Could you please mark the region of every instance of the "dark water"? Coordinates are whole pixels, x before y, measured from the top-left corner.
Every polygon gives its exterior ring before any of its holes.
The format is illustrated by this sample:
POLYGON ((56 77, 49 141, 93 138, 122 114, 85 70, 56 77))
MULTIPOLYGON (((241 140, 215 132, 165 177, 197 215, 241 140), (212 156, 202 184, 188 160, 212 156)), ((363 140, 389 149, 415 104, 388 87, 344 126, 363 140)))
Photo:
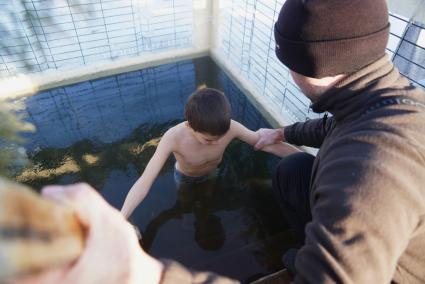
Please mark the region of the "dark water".
MULTIPOLYGON (((84 181, 97 188, 111 205, 120 208, 129 189, 142 172, 153 153, 158 139, 167 129, 183 120, 183 109, 186 98, 201 84, 223 90, 231 102, 233 118, 253 130, 270 126, 230 79, 207 57, 141 70, 45 91, 22 100, 26 107, 23 111, 29 121, 36 126, 37 132, 26 136, 26 149, 32 165, 15 179, 39 189, 46 184, 65 184, 84 181)), ((278 159, 266 153, 254 152, 251 147, 235 140, 229 146, 225 154, 218 179, 201 186, 177 189, 173 179, 173 157, 168 161, 144 202, 133 212, 132 221, 143 231, 143 247, 155 257, 175 259, 192 268, 213 271, 247 282, 267 273, 281 268, 280 256, 291 244, 290 236, 271 194, 271 174, 278 159)))

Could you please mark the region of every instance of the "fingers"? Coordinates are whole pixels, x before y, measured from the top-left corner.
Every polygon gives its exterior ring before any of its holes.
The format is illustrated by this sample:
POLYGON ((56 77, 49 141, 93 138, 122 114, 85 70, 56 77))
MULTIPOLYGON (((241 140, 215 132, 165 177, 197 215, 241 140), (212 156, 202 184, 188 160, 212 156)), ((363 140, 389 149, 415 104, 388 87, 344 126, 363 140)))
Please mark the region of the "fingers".
POLYGON ((54 200, 62 204, 71 206, 75 211, 82 224, 87 229, 86 244, 84 251, 78 260, 64 276, 60 283, 67 284, 72 284, 77 283, 81 284, 98 283, 110 284, 115 283, 126 283, 130 275, 129 268, 129 261, 134 258, 134 254, 141 255, 142 253, 133 228, 130 225, 117 210, 112 207, 90 186, 84 183, 67 186, 50 186, 43 188, 42 195, 46 198, 54 200))
POLYGON ((254 149, 257 150, 261 150, 267 144, 265 140, 267 136, 267 133, 268 129, 266 128, 261 128, 257 130, 256 133, 258 133, 260 137, 257 142, 254 146, 254 149))
POLYGON ((265 145, 264 141, 262 141, 264 140, 260 138, 258 142, 254 145, 254 149, 257 150, 261 150, 265 145))
MULTIPOLYGON (((42 189, 42 195, 46 198, 53 200, 65 206, 71 206, 75 211, 83 225, 87 227, 86 245, 82 254, 72 266, 55 274, 47 275, 53 278, 39 278, 43 283, 84 284, 101 283, 105 284, 126 283, 159 283, 162 273, 162 264, 145 253, 140 247, 134 230, 119 212, 108 204, 93 188, 86 184, 77 184, 68 186, 49 186, 42 189)), ((21 282, 25 283, 40 283, 38 282, 21 282)))
POLYGON ((57 185, 44 187, 42 190, 42 195, 47 198, 71 207, 74 209, 81 223, 85 226, 93 226, 98 216, 105 212, 110 213, 110 211, 114 211, 110 205, 89 185, 84 183, 77 184, 66 186, 61 186, 57 185))

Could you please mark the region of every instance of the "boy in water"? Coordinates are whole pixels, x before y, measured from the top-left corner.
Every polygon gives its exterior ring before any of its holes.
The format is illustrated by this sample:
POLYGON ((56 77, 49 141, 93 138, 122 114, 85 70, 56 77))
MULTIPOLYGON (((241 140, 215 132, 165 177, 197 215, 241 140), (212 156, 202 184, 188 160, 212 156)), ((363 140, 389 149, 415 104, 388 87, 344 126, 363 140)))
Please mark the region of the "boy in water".
MULTIPOLYGON (((175 179, 177 183, 200 183, 213 177, 218 165, 221 161, 225 149, 232 140, 237 138, 253 146, 259 140, 259 134, 248 129, 230 118, 230 105, 224 94, 216 89, 204 88, 198 90, 190 96, 185 107, 185 121, 169 129, 163 136, 153 156, 146 167, 142 175, 131 188, 120 211, 127 219, 134 210, 145 198, 158 174, 171 153, 176 157, 175 169, 175 179)), ((282 157, 300 150, 281 142, 261 149, 282 157)))

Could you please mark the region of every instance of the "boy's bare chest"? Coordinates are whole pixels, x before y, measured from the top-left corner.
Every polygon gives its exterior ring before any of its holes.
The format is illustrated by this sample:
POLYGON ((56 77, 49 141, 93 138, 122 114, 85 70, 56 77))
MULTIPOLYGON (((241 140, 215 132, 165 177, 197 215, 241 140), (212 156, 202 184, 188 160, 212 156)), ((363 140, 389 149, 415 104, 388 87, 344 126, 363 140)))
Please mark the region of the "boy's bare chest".
POLYGON ((175 153, 177 160, 182 160, 186 165, 194 167, 199 166, 213 162, 220 162, 222 158, 225 149, 225 145, 197 145, 194 143, 187 143, 182 145, 175 153))

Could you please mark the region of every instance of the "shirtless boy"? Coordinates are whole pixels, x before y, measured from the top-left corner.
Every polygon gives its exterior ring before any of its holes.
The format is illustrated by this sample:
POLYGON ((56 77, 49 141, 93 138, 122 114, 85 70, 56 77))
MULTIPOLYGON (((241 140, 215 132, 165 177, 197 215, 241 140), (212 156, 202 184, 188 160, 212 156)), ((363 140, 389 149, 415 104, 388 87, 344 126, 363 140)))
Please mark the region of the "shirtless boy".
MULTIPOLYGON (((190 96, 185 107, 185 121, 169 129, 163 136, 153 156, 141 176, 131 188, 120 211, 127 219, 134 210, 145 198, 158 174, 171 153, 176 157, 175 171, 176 182, 200 182, 209 178, 221 161, 225 149, 232 140, 237 138, 253 146, 259 140, 259 134, 248 129, 230 118, 230 105, 224 94, 216 89, 204 88, 198 90, 190 96)), ((280 142, 263 148, 262 150, 282 157, 298 151, 295 147, 280 142)))

